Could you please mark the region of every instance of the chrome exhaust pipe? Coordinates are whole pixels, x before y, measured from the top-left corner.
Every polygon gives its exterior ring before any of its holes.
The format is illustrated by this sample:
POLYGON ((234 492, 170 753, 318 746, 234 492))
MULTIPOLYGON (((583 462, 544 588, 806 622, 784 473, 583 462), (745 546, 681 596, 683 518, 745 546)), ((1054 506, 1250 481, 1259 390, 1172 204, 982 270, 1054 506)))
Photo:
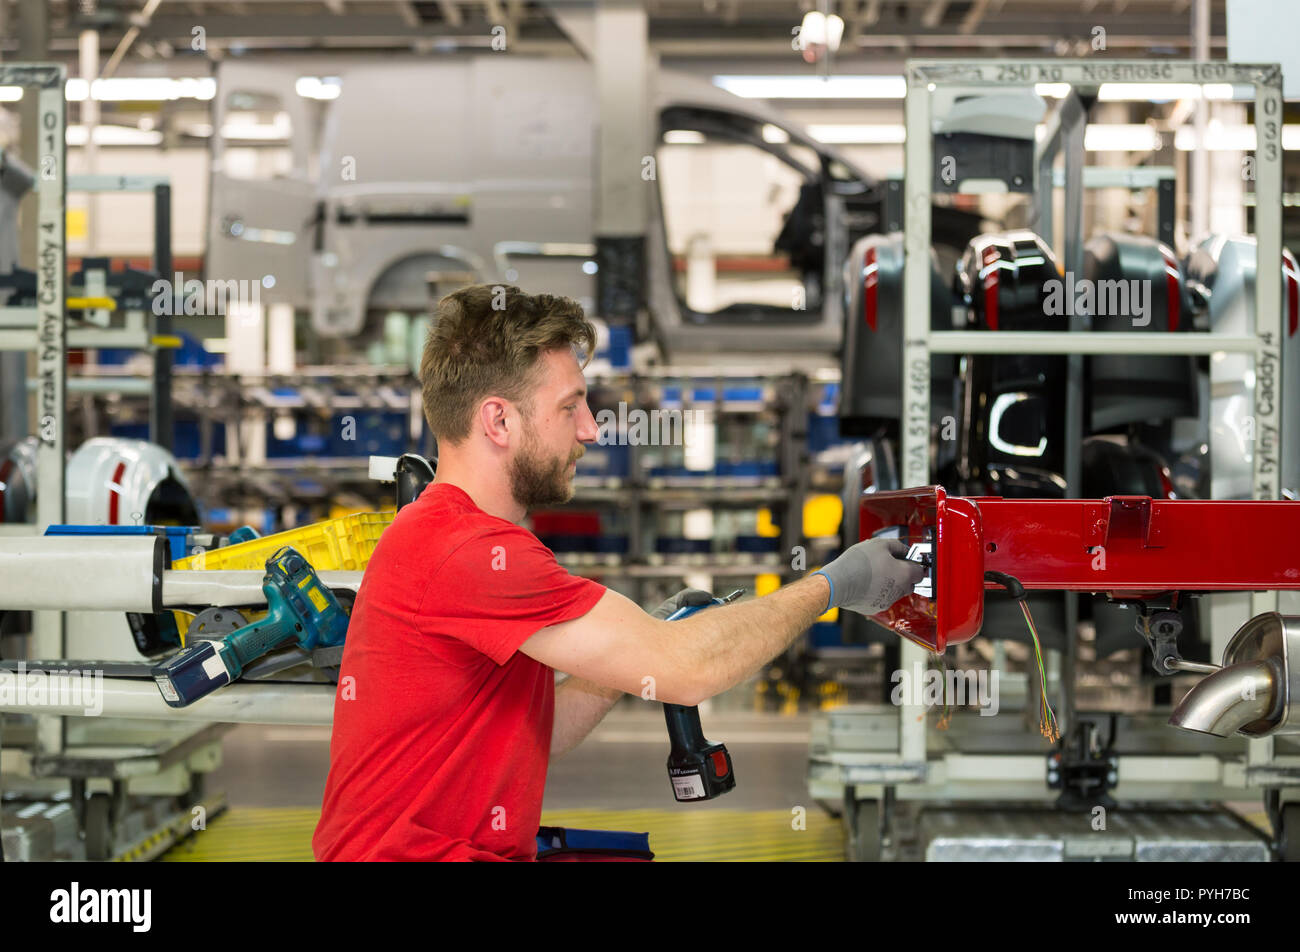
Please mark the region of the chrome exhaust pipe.
POLYGON ((1243 663, 1221 668, 1196 684, 1176 707, 1168 723, 1179 728, 1226 738, 1254 722, 1275 718, 1281 705, 1282 693, 1278 688, 1283 675, 1280 664, 1273 659, 1243 663))
POLYGON ((1292 710, 1300 701, 1300 617, 1270 612, 1253 617, 1241 627, 1225 648, 1222 667, 1195 685, 1177 706, 1168 723, 1179 728, 1226 738, 1235 734, 1253 737, 1300 732, 1300 716, 1290 717, 1292 710))

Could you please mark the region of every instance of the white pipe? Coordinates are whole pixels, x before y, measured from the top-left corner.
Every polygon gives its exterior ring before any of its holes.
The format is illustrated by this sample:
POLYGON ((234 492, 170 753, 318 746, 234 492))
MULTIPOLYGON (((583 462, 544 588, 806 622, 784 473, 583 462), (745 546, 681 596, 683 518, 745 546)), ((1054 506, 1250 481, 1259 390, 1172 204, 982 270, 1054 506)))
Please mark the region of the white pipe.
MULTIPOLYGON (((191 570, 168 570, 163 573, 162 602, 164 606, 234 606, 266 603, 261 586, 266 573, 259 570, 200 571, 191 570)), ((329 589, 348 589, 354 592, 359 589, 363 571, 318 571, 321 582, 329 589)))
MULTIPOLYGON (((161 570, 160 536, 0 536, 0 610, 82 610, 151 613, 166 607, 193 606, 227 606, 266 604, 261 585, 266 574, 260 570, 217 571, 161 570), (160 601, 155 601, 158 584, 162 584, 160 601)), ((319 571, 318 576, 327 588, 358 591, 363 575, 362 571, 319 571)))
POLYGON ((12 672, 0 672, 0 712, 76 716, 97 716, 192 721, 289 725, 331 725, 335 692, 334 684, 244 683, 230 684, 184 708, 172 708, 164 702, 156 685, 152 681, 117 678, 90 677, 81 672, 78 691, 68 690, 69 676, 42 672, 24 672, 21 677, 12 672), (69 703, 46 703, 53 698, 69 703))
POLYGON ((0 609, 39 610, 67 610, 82 609, 112 611, 154 612, 162 560, 160 536, 33 536, 0 538, 0 609))

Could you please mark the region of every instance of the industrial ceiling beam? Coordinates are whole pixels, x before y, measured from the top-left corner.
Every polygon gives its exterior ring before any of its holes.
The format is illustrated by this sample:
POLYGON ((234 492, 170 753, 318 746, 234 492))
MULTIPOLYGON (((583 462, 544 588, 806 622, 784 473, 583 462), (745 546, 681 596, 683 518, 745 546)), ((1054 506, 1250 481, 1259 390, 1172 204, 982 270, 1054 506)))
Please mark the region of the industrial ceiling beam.
POLYGON ((413 4, 408 0, 395 0, 394 5, 399 15, 405 24, 410 27, 415 28, 420 26, 422 22, 418 12, 413 4))
POLYGON ((922 15, 921 20, 922 25, 928 29, 933 29, 939 26, 942 22, 945 14, 949 5, 948 0, 931 0, 930 4, 922 15))
POLYGON ((458 27, 463 24, 463 16, 459 7, 454 0, 439 0, 439 8, 444 20, 451 26, 458 27))

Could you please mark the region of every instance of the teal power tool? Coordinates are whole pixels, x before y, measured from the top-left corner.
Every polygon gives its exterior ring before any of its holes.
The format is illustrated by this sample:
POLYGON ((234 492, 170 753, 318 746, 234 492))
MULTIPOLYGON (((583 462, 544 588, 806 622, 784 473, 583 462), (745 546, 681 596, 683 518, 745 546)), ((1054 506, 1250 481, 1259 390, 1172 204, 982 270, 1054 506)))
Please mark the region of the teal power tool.
MULTIPOLYGON (((698 708, 664 703, 664 710, 671 746, 667 767, 675 799, 679 802, 713 799, 735 788, 735 779, 731 759, 724 744, 709 742, 703 735, 698 708)), ((710 607, 736 601, 745 591, 737 590, 726 596, 701 605, 686 605, 668 617, 667 621, 675 621, 710 607)))
POLYGON ((321 582, 311 565, 292 547, 284 546, 268 559, 262 587, 269 610, 265 618, 231 632, 219 641, 204 641, 187 647, 150 671, 168 705, 178 708, 186 706, 240 677, 245 667, 274 649, 291 642, 306 650, 342 645, 345 637, 349 619, 332 593, 321 582))

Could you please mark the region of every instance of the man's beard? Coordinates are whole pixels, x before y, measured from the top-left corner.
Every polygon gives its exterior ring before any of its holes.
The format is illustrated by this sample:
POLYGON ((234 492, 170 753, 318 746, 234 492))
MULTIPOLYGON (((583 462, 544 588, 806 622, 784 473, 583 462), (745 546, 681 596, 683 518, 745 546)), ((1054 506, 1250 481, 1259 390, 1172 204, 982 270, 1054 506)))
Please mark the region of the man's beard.
POLYGON ((526 426, 524 444, 508 465, 512 496, 517 504, 530 511, 534 509, 566 503, 572 498, 573 489, 569 481, 568 466, 582 454, 559 459, 543 457, 531 426, 526 426))

